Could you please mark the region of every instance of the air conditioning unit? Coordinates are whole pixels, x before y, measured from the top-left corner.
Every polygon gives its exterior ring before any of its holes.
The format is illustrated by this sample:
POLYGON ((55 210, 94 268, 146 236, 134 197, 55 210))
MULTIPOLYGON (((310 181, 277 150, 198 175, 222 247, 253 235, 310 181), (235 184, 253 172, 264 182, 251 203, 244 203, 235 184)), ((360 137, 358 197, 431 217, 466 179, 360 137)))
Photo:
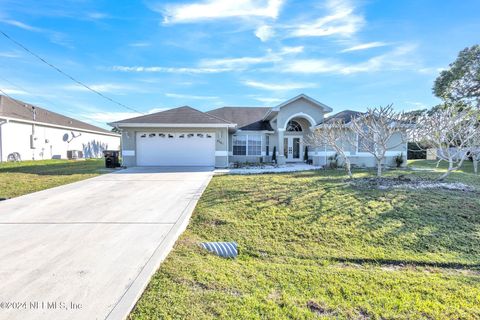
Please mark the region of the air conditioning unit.
POLYGON ((68 150, 67 153, 67 157, 69 160, 82 159, 83 157, 83 152, 79 150, 68 150))

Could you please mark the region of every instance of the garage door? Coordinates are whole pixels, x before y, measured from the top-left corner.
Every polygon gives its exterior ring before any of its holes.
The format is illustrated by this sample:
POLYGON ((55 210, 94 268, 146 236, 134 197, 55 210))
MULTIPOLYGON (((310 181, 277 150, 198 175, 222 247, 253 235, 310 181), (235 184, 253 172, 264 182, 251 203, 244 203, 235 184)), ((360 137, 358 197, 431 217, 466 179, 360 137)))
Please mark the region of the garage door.
POLYGON ((214 134, 201 132, 189 133, 149 132, 140 132, 136 134, 137 157, 137 165, 144 166, 214 166, 215 162, 215 141, 214 134))

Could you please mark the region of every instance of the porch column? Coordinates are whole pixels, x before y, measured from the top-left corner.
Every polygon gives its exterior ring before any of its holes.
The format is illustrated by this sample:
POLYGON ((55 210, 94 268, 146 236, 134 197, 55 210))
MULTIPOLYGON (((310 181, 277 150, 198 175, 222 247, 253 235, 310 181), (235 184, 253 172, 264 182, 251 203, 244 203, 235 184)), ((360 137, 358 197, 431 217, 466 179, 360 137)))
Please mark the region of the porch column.
POLYGON ((280 164, 285 164, 286 162, 286 160, 284 154, 284 133, 285 129, 278 129, 278 133, 277 154, 277 163, 280 164))

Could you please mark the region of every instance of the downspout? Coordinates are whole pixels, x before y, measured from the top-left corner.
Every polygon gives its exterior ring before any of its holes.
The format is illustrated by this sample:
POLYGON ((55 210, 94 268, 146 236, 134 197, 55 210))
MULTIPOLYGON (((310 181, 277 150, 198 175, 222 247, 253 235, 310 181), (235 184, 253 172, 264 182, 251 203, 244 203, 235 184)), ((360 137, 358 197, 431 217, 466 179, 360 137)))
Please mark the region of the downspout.
POLYGON ((4 136, 3 138, 2 131, 2 125, 8 123, 8 120, 6 120, 0 119, 0 162, 3 162, 3 143, 2 143, 4 136))
POLYGON ((227 126, 226 133, 226 141, 227 155, 227 159, 226 157, 227 161, 226 166, 228 168, 230 163, 229 160, 229 137, 228 128, 227 126))

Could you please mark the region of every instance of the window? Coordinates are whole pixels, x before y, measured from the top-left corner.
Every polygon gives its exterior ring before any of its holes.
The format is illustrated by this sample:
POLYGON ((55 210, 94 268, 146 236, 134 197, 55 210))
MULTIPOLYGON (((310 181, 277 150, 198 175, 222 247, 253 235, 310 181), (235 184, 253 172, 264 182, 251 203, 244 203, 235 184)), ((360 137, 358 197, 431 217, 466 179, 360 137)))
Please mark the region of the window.
POLYGON ((233 136, 233 155, 246 155, 247 148, 246 146, 247 140, 247 136, 233 136))
POLYGON ((185 138, 185 134, 179 134, 179 136, 177 137, 181 138, 185 138))
POLYGON ((202 138, 204 137, 204 135, 200 133, 197 133, 197 137, 202 138))
POLYGON ((212 138, 212 135, 210 134, 206 134, 206 138, 212 138))
POLYGON ((146 137, 146 134, 143 134, 139 137, 144 138, 146 137))
POLYGON ((156 136, 156 134, 154 133, 150 133, 149 136, 151 138, 156 136))
POLYGON ((195 134, 191 133, 187 135, 187 138, 192 138, 195 136, 193 135, 195 134))
POLYGON ((286 129, 287 132, 300 132, 302 131, 302 127, 301 126, 297 121, 292 120, 288 122, 286 129))
POLYGON ((248 151, 248 155, 257 155, 257 156, 261 155, 261 136, 259 135, 248 135, 248 142, 247 147, 248 151))
POLYGON ((174 138, 174 135, 172 134, 168 134, 168 138, 174 138))
POLYGON ((166 136, 164 133, 160 133, 159 132, 158 137, 163 138, 167 137, 166 136))
POLYGON ((259 156, 261 155, 262 139, 261 135, 241 135, 237 136, 233 136, 233 155, 242 155, 259 156))

